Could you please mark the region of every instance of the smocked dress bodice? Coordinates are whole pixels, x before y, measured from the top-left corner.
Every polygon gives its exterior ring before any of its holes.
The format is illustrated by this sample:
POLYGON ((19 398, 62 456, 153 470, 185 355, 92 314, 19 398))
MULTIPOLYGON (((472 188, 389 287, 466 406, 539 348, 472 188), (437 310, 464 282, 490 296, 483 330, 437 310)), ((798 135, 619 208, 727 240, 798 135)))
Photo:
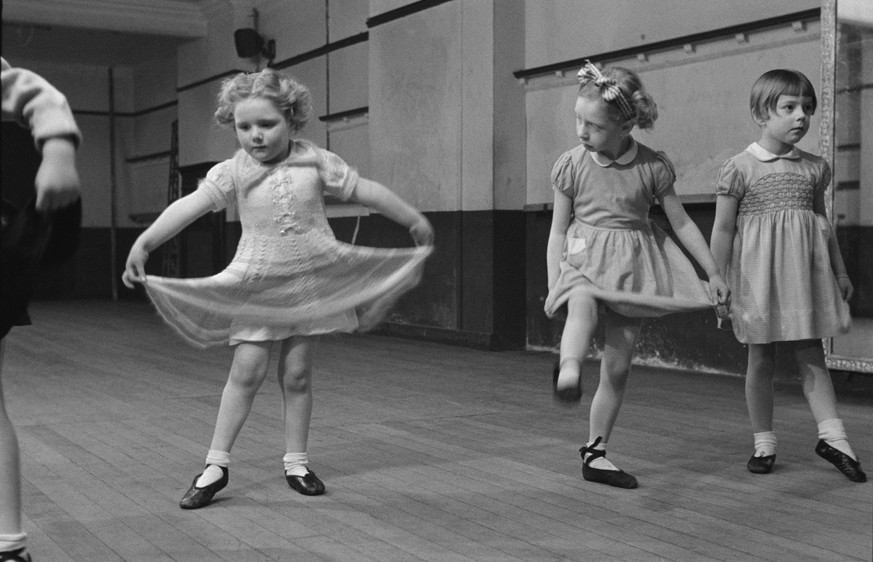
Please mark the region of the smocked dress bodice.
POLYGON ((743 152, 727 161, 721 169, 716 190, 717 195, 737 198, 736 231, 726 278, 732 292, 732 317, 735 334, 740 342, 757 344, 829 337, 846 331, 850 323, 848 307, 841 295, 830 265, 829 242, 832 230, 826 218, 814 211, 814 198, 822 196, 831 179, 830 168, 825 160, 794 147, 785 155, 774 155, 755 142, 743 152))

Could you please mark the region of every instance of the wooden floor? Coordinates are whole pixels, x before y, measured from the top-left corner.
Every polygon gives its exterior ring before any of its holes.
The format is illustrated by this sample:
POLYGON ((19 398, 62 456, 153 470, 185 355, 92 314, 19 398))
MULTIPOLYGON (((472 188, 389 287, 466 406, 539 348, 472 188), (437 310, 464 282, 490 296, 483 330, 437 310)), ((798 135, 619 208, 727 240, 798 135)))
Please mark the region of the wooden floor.
MULTIPOLYGON (((552 355, 544 353, 486 352, 376 336, 333 336, 323 341, 316 360, 315 404, 309 450, 311 466, 327 484, 328 495, 309 499, 289 490, 284 480, 280 399, 274 377, 266 382, 234 449, 229 486, 204 510, 182 511, 177 502, 203 464, 230 358, 229 349, 203 351, 186 346, 142 303, 78 302, 33 304, 34 327, 15 329, 8 338, 3 377, 11 415, 17 426, 23 454, 25 526, 36 561, 392 560, 679 560, 871 560, 873 484, 853 484, 813 453, 817 430, 797 384, 785 378, 777 387, 778 465, 772 475, 752 475, 744 468, 752 444, 739 378, 637 367, 610 448, 610 459, 639 478, 640 489, 623 491, 583 481, 578 450, 587 435, 587 410, 595 384, 596 365, 589 365, 581 408, 556 408, 550 394, 552 355)), ((870 377, 836 375, 843 417, 855 448, 873 476, 873 385, 870 377)))

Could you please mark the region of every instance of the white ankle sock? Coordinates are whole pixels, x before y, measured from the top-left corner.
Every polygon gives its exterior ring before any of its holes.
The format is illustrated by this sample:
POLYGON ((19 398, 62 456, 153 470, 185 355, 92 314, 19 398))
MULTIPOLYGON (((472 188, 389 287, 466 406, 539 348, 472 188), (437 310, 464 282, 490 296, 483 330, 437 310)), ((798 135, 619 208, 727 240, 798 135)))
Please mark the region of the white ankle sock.
POLYGON ((23 532, 16 534, 0 534, 0 552, 6 552, 18 550, 26 547, 27 534, 23 532))
POLYGON ((858 460, 847 440, 847 437, 842 420, 835 417, 835 419, 826 420, 818 424, 819 438, 824 440, 828 444, 849 456, 854 460, 858 460))
MULTIPOLYGON (((619 469, 604 457, 600 457, 590 462, 588 465, 592 468, 603 470, 609 470, 618 471, 619 469)), ((606 443, 601 441, 595 448, 595 450, 606 450, 606 443)), ((583 462, 587 460, 591 453, 586 453, 583 457, 583 462)), ((593 442, 588 442, 585 447, 590 447, 593 442)))
POLYGON ((229 466, 230 458, 229 452, 213 450, 209 450, 205 462, 207 466, 200 477, 197 482, 196 487, 201 488, 213 483, 221 479, 223 475, 222 467, 226 468, 229 466))
POLYGON ((755 451, 754 456, 759 457, 775 455, 777 443, 776 435, 774 431, 769 431, 765 432, 753 433, 755 451))
POLYGON ((295 453, 287 453, 283 458, 284 467, 286 475, 304 477, 309 471, 306 465, 308 462, 308 457, 306 452, 299 452, 295 453))

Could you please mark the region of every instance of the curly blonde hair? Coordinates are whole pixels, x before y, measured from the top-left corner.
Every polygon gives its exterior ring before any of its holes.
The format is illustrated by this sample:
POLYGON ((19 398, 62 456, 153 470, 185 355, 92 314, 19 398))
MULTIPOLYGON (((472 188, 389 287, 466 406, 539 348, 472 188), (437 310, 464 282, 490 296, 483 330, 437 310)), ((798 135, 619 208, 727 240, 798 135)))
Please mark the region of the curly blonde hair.
POLYGON ((222 125, 234 124, 234 108, 239 101, 251 98, 262 98, 270 100, 289 119, 292 132, 301 130, 308 120, 312 109, 309 89, 294 78, 271 68, 267 68, 258 72, 238 74, 225 80, 218 95, 218 106, 214 115, 216 122, 222 125))
POLYGON ((616 102, 604 99, 602 88, 592 80, 580 86, 578 95, 591 99, 602 99, 608 104, 611 114, 615 120, 622 122, 633 121, 636 126, 644 130, 651 129, 658 116, 657 105, 651 95, 646 91, 638 74, 626 68, 625 67, 606 67, 600 70, 601 74, 615 83, 621 90, 622 94, 633 110, 634 116, 628 119, 623 115, 620 108, 616 102))

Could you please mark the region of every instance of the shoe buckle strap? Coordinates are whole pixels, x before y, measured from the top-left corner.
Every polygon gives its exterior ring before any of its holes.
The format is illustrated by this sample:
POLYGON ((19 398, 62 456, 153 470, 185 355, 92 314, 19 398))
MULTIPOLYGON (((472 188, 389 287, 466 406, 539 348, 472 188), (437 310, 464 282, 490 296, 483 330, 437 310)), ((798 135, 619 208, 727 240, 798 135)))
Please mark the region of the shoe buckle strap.
POLYGON ((585 464, 589 466, 592 461, 606 456, 606 451, 594 448, 602 441, 602 436, 598 436, 592 444, 578 449, 581 455, 585 464), (585 458, 586 453, 590 455, 587 460, 585 458))

